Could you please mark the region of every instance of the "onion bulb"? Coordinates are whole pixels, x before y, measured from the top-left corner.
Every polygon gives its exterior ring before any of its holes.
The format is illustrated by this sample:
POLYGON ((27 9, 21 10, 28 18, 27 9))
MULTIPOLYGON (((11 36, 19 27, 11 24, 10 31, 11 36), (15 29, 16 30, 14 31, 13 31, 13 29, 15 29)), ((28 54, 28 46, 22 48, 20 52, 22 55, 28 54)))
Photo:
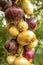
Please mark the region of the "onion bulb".
POLYGON ((31 43, 26 47, 31 48, 35 48, 38 44, 38 40, 37 39, 33 42, 31 43))
POLYGON ((8 64, 13 64, 14 60, 15 60, 15 56, 11 56, 11 55, 7 57, 7 60, 8 64))
POLYGON ((19 32, 15 26, 13 26, 9 29, 9 33, 12 34, 10 35, 16 37, 19 33, 19 32))
POLYGON ((22 57, 17 57, 14 61, 14 65, 30 65, 30 63, 26 58, 22 57))
POLYGON ((33 14, 33 7, 29 0, 22 0, 22 2, 21 6, 24 11, 27 15, 29 15, 33 14))
POLYGON ((25 45, 27 45, 34 41, 36 38, 36 36, 32 31, 28 30, 26 31, 24 31, 19 34, 17 38, 18 43, 24 46, 25 45))
POLYGON ((19 31, 24 31, 28 29, 28 24, 24 21, 23 20, 19 22, 17 27, 19 31))

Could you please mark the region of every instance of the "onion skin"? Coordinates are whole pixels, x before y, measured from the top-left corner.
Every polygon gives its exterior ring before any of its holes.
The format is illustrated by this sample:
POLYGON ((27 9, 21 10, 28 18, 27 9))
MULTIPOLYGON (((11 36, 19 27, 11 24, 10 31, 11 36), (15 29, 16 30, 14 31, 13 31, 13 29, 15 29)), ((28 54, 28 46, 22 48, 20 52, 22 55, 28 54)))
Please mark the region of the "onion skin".
POLYGON ((16 53, 16 52, 18 48, 18 46, 15 40, 13 39, 9 40, 8 39, 5 43, 5 48, 6 48, 8 52, 12 53, 16 53))
POLYGON ((17 22, 21 19, 23 18, 24 14, 21 8, 14 6, 11 7, 7 9, 6 8, 5 14, 7 19, 11 21, 16 21, 17 22))
POLYGON ((38 40, 37 39, 33 42, 31 43, 26 47, 31 48, 35 48, 38 44, 38 40))
POLYGON ((28 59, 29 60, 34 58, 34 54, 35 54, 33 50, 32 49, 28 49, 27 47, 24 48, 23 57, 24 57, 28 59))
POLYGON ((18 43, 23 46, 27 45, 34 41, 36 38, 36 36, 32 31, 28 30, 26 31, 24 31, 19 34, 17 38, 18 43))
POLYGON ((13 64, 16 57, 11 55, 10 54, 7 58, 8 65, 9 64, 13 64))
POLYGON ((11 26, 13 27, 9 28, 9 32, 11 36, 16 37, 18 37, 16 36, 20 33, 19 32, 15 26, 11 26))
POLYGON ((21 6, 24 12, 28 15, 32 15, 33 13, 33 7, 29 0, 22 0, 21 6))
POLYGON ((17 27, 19 31, 23 31, 28 30, 28 24, 24 21, 23 20, 19 22, 17 26, 17 27))
POLYGON ((28 25, 29 25, 32 30, 34 30, 36 27, 36 19, 34 18, 26 18, 26 21, 28 25))
POLYGON ((14 61, 14 65, 30 65, 30 63, 26 58, 22 57, 17 57, 14 61))

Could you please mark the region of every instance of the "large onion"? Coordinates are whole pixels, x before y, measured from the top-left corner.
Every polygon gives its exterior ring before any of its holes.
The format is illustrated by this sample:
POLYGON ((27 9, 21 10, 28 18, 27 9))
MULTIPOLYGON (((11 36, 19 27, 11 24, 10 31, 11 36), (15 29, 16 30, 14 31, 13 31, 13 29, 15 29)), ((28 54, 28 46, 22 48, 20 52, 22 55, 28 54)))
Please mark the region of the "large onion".
POLYGON ((5 11, 6 18, 11 21, 19 21, 22 17, 23 19, 24 14, 21 8, 14 6, 10 7, 5 11))
POLYGON ((22 57, 17 57, 14 61, 14 65, 30 65, 30 63, 26 58, 22 57))
POLYGON ((17 38, 18 43, 24 46, 25 45, 27 45, 34 41, 36 38, 36 36, 32 31, 28 30, 26 31, 24 31, 19 34, 17 38))

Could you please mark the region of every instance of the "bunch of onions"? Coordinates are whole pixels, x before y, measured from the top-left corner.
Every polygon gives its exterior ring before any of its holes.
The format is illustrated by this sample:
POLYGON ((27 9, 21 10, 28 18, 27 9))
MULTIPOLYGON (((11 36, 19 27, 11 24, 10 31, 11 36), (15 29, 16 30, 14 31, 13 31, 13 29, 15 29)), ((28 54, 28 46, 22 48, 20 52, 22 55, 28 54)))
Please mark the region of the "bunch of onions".
POLYGON ((5 47, 9 54, 7 57, 7 61, 9 65, 35 65, 33 64, 32 63, 32 59, 34 58, 35 52, 35 48, 38 44, 38 41, 36 36, 34 32, 33 31, 36 27, 37 24, 35 18, 34 17, 30 18, 32 17, 29 18, 28 16, 32 15, 31 16, 33 15, 33 7, 29 0, 21 0, 19 3, 22 5, 20 6, 19 7, 18 3, 14 3, 18 0, 0 0, 0 5, 2 8, 3 10, 4 8, 5 16, 5 17, 7 21, 6 26, 5 30, 6 29, 8 34, 10 37, 9 38, 5 43, 5 47), (27 16, 26 18, 25 16, 26 14, 27 16), (25 17, 25 21, 24 19, 25 17))

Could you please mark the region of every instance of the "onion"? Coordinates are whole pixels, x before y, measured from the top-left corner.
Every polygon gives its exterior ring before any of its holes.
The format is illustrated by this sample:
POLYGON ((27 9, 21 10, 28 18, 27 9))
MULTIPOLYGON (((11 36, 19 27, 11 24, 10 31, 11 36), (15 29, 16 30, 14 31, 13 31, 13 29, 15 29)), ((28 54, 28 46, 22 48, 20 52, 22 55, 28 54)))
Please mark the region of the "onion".
POLYGON ((17 51, 18 47, 17 42, 13 39, 9 40, 8 39, 5 43, 5 47, 9 53, 10 52, 15 53, 17 51))
POLYGON ((15 56, 11 56, 11 55, 7 57, 7 60, 8 64, 13 64, 16 57, 15 56))
POLYGON ((30 44, 32 42, 36 39, 36 36, 32 31, 28 30, 26 31, 24 31, 19 34, 17 38, 18 43, 23 46, 26 45, 30 44))
POLYGON ((30 65, 30 63, 26 58, 22 57, 17 57, 14 61, 14 65, 30 65))
POLYGON ((21 19, 23 18, 24 14, 21 8, 14 6, 7 8, 5 12, 6 18, 11 21, 17 21, 17 22, 21 19))
POLYGON ((12 36, 16 37, 19 33, 19 32, 15 26, 11 26, 13 27, 9 28, 9 32, 11 35, 12 36))

